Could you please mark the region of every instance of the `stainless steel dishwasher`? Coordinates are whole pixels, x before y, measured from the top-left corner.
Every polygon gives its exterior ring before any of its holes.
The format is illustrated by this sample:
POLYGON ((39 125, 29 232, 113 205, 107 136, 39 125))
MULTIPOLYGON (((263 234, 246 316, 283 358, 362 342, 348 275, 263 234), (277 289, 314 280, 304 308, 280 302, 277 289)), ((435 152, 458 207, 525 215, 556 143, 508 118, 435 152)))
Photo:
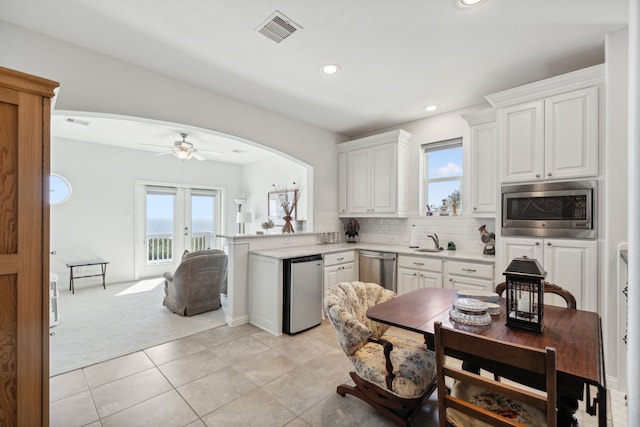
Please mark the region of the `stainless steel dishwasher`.
POLYGON ((397 254, 393 253, 361 250, 359 253, 359 280, 363 282, 377 283, 387 289, 397 292, 396 285, 396 262, 397 254))

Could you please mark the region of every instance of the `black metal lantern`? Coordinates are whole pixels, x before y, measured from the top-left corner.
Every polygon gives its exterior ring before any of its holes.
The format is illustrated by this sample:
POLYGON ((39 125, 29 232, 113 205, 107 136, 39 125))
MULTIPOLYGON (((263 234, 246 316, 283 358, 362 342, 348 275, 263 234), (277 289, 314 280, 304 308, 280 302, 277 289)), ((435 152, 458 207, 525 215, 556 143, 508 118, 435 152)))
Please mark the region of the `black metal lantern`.
POLYGON ((543 328, 544 294, 544 280, 546 273, 538 261, 527 257, 513 259, 503 274, 506 276, 506 325, 538 332, 542 332, 543 328))

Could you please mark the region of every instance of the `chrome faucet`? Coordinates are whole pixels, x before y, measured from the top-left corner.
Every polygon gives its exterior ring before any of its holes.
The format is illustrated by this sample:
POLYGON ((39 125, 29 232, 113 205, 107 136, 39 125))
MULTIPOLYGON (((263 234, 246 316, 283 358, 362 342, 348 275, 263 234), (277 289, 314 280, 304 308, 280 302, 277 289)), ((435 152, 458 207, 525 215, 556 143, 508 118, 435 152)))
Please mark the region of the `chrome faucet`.
POLYGON ((427 233, 427 237, 432 239, 435 245, 437 251, 438 250, 440 249, 439 239, 436 233, 428 234, 427 233))

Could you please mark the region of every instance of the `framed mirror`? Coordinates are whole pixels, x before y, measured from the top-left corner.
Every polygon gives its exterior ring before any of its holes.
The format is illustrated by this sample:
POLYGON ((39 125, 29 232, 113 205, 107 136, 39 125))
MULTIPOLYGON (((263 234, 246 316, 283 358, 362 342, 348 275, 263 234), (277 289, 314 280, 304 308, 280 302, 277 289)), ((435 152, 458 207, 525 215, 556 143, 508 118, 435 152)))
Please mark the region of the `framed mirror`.
MULTIPOLYGON (((273 221, 276 226, 285 224, 283 218, 286 215, 282 206, 284 202, 290 206, 297 198, 297 189, 293 190, 275 191, 268 193, 268 215, 273 221)), ((297 220, 297 204, 291 214, 292 220, 297 220)))

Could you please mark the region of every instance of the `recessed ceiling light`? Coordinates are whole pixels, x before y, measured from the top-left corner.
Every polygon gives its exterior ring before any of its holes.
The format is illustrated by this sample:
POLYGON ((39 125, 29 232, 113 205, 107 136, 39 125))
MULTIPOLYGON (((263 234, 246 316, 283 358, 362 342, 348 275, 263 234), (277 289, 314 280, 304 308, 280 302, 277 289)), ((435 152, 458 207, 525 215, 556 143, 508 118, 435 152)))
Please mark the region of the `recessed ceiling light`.
POLYGON ((487 0, 457 0, 458 6, 461 8, 470 8, 478 6, 486 1, 487 0))
POLYGON ((429 105, 425 107, 424 106, 424 110, 428 112, 433 112, 437 110, 438 106, 436 105, 429 105))
POLYGON ((338 65, 332 64, 328 64, 330 65, 325 65, 322 69, 323 73, 328 74, 335 74, 339 72, 340 71, 340 67, 338 65))

